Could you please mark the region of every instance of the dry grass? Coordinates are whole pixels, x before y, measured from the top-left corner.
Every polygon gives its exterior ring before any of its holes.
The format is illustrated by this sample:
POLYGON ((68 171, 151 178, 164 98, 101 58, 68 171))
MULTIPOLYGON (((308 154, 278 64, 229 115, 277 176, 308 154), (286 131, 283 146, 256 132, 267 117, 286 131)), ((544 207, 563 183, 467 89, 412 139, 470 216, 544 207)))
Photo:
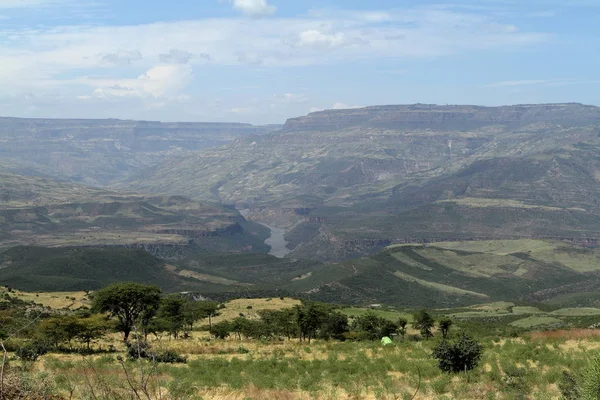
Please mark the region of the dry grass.
POLYGON ((600 329, 574 329, 570 330, 562 330, 539 332, 533 332, 529 334, 532 339, 557 339, 578 340, 590 338, 600 338, 600 329))
MULTIPOLYGON (((11 296, 29 302, 33 302, 54 309, 77 309, 85 306, 89 306, 90 302, 87 293, 83 291, 69 292, 24 292, 17 290, 12 290, 10 294, 11 296)), ((0 287, 0 295, 4 295, 7 291, 5 287, 0 287)))
MULTIPOLYGON (((282 299, 278 298, 273 298, 269 299, 238 299, 230 301, 225 304, 226 308, 219 311, 220 315, 212 319, 214 324, 223 321, 232 320, 238 317, 242 314, 249 319, 259 319, 259 315, 258 312, 264 310, 279 310, 293 307, 297 305, 301 305, 300 301, 295 299, 287 298, 282 299)), ((208 320, 200 321, 200 324, 208 324, 208 320)))

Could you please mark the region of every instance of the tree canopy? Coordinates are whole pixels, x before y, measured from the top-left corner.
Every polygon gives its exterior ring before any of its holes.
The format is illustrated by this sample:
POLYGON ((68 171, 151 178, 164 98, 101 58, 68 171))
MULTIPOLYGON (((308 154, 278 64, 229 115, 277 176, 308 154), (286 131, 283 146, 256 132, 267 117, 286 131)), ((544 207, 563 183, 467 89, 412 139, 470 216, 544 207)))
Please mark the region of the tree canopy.
POLYGON ((140 324, 143 329, 150 319, 149 316, 154 315, 159 307, 161 299, 161 289, 156 286, 145 285, 136 283, 115 283, 94 293, 92 309, 97 312, 108 313, 112 316, 117 318, 119 322, 119 329, 124 333, 124 341, 127 341, 131 332, 136 324, 140 324))

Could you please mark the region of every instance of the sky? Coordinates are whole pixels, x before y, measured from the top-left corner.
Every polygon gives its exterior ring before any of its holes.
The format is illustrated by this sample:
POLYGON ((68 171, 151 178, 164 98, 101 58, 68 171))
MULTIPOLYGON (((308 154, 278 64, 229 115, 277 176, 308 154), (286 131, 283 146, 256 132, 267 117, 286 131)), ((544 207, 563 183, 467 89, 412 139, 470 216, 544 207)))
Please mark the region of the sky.
POLYGON ((276 123, 314 111, 384 104, 464 104, 491 105, 568 102, 600 105, 600 0, 467 0, 461 1, 341 0, 0 0, 0 116, 59 118, 115 118, 172 121, 227 121, 259 124, 276 123))

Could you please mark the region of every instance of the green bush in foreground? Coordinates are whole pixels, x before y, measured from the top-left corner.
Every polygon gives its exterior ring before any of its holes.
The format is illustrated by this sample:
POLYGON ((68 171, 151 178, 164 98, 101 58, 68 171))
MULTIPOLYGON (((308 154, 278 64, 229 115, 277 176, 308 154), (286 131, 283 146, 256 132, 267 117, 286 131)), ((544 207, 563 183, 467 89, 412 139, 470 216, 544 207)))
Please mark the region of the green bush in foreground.
POLYGON ((438 366, 442 371, 455 373, 472 370, 477 367, 483 353, 483 347, 480 343, 463 333, 454 342, 444 341, 441 342, 434 348, 432 356, 438 360, 438 366))

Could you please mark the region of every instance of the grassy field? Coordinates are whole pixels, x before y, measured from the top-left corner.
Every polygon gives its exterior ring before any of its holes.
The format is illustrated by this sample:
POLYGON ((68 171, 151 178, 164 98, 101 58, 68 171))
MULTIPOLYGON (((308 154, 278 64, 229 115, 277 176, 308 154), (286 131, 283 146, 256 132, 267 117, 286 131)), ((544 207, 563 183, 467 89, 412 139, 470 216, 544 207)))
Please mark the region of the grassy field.
MULTIPOLYGON (((361 343, 317 342, 307 345, 293 341, 264 343, 243 341, 202 340, 197 335, 194 339, 163 342, 162 346, 188 354, 188 365, 160 365, 153 376, 147 371, 151 389, 165 399, 225 399, 238 400, 255 399, 410 399, 417 392, 417 399, 556 399, 560 397, 558 383, 564 370, 576 372, 584 367, 600 346, 599 338, 570 339, 549 337, 506 339, 495 342, 490 340, 484 341, 485 352, 480 366, 472 372, 453 375, 440 372, 430 354, 435 341, 423 342, 397 342, 392 346, 385 347, 376 342, 361 343)), ((44 357, 35 367, 36 374, 58 382, 58 390, 64 394, 72 390, 76 398, 84 398, 90 381, 98 388, 98 382, 110 377, 111 390, 128 387, 125 369, 134 383, 140 378, 140 366, 135 363, 126 363, 123 369, 113 354, 83 359, 79 356, 68 356, 53 354, 44 357)))
MULTIPOLYGON (((11 289, 10 295, 26 302, 33 302, 37 304, 54 309, 67 309, 74 310, 85 306, 89 306, 90 302, 88 297, 88 293, 83 291, 61 292, 27 292, 11 289)), ((6 287, 0 287, 0 296, 4 296, 5 293, 9 293, 6 287)))
MULTIPOLYGON (((207 331, 193 331, 187 339, 174 339, 150 334, 149 339, 154 349, 174 351, 188 358, 185 364, 150 364, 146 362, 120 361, 126 357, 121 335, 116 333, 108 335, 93 346, 105 353, 87 356, 74 353, 49 353, 34 363, 22 363, 10 355, 10 367, 26 368, 28 385, 42 388, 47 394, 76 399, 100 399, 131 398, 133 386, 144 398, 169 400, 182 399, 255 400, 270 399, 293 400, 327 400, 340 399, 371 400, 414 399, 434 400, 451 399, 532 399, 560 399, 559 385, 565 370, 577 376, 600 351, 600 330, 591 329, 541 330, 546 326, 563 324, 567 319, 579 315, 594 317, 594 309, 561 309, 548 313, 532 306, 519 306, 509 302, 495 302, 457 310, 432 310, 437 320, 443 315, 452 315, 455 323, 451 330, 451 336, 463 331, 473 334, 484 346, 483 358, 476 369, 467 373, 449 374, 441 372, 431 355, 433 347, 440 341, 439 333, 430 341, 417 341, 395 337, 393 345, 385 346, 378 342, 345 342, 316 340, 309 344, 296 339, 266 340, 214 339, 207 331), (489 327, 494 324, 502 324, 520 329, 519 337, 490 335, 489 327), (482 334, 474 333, 475 320, 489 329, 482 334)), ((258 318, 258 311, 291 308, 300 302, 289 298, 266 298, 262 299, 240 299, 227 302, 213 322, 235 319, 242 314, 251 319, 258 318)), ((21 299, 34 299, 53 308, 73 307, 77 304, 87 304, 85 292, 61 293, 26 293, 13 291, 21 299), (71 304, 67 297, 75 298, 78 303, 71 304)), ((366 308, 342 308, 345 314, 355 317, 370 313, 393 320, 403 317, 412 320, 411 312, 378 307, 366 308)), ((198 328, 209 321, 200 321, 198 328)), ((418 332, 409 329, 409 336, 418 332)))

